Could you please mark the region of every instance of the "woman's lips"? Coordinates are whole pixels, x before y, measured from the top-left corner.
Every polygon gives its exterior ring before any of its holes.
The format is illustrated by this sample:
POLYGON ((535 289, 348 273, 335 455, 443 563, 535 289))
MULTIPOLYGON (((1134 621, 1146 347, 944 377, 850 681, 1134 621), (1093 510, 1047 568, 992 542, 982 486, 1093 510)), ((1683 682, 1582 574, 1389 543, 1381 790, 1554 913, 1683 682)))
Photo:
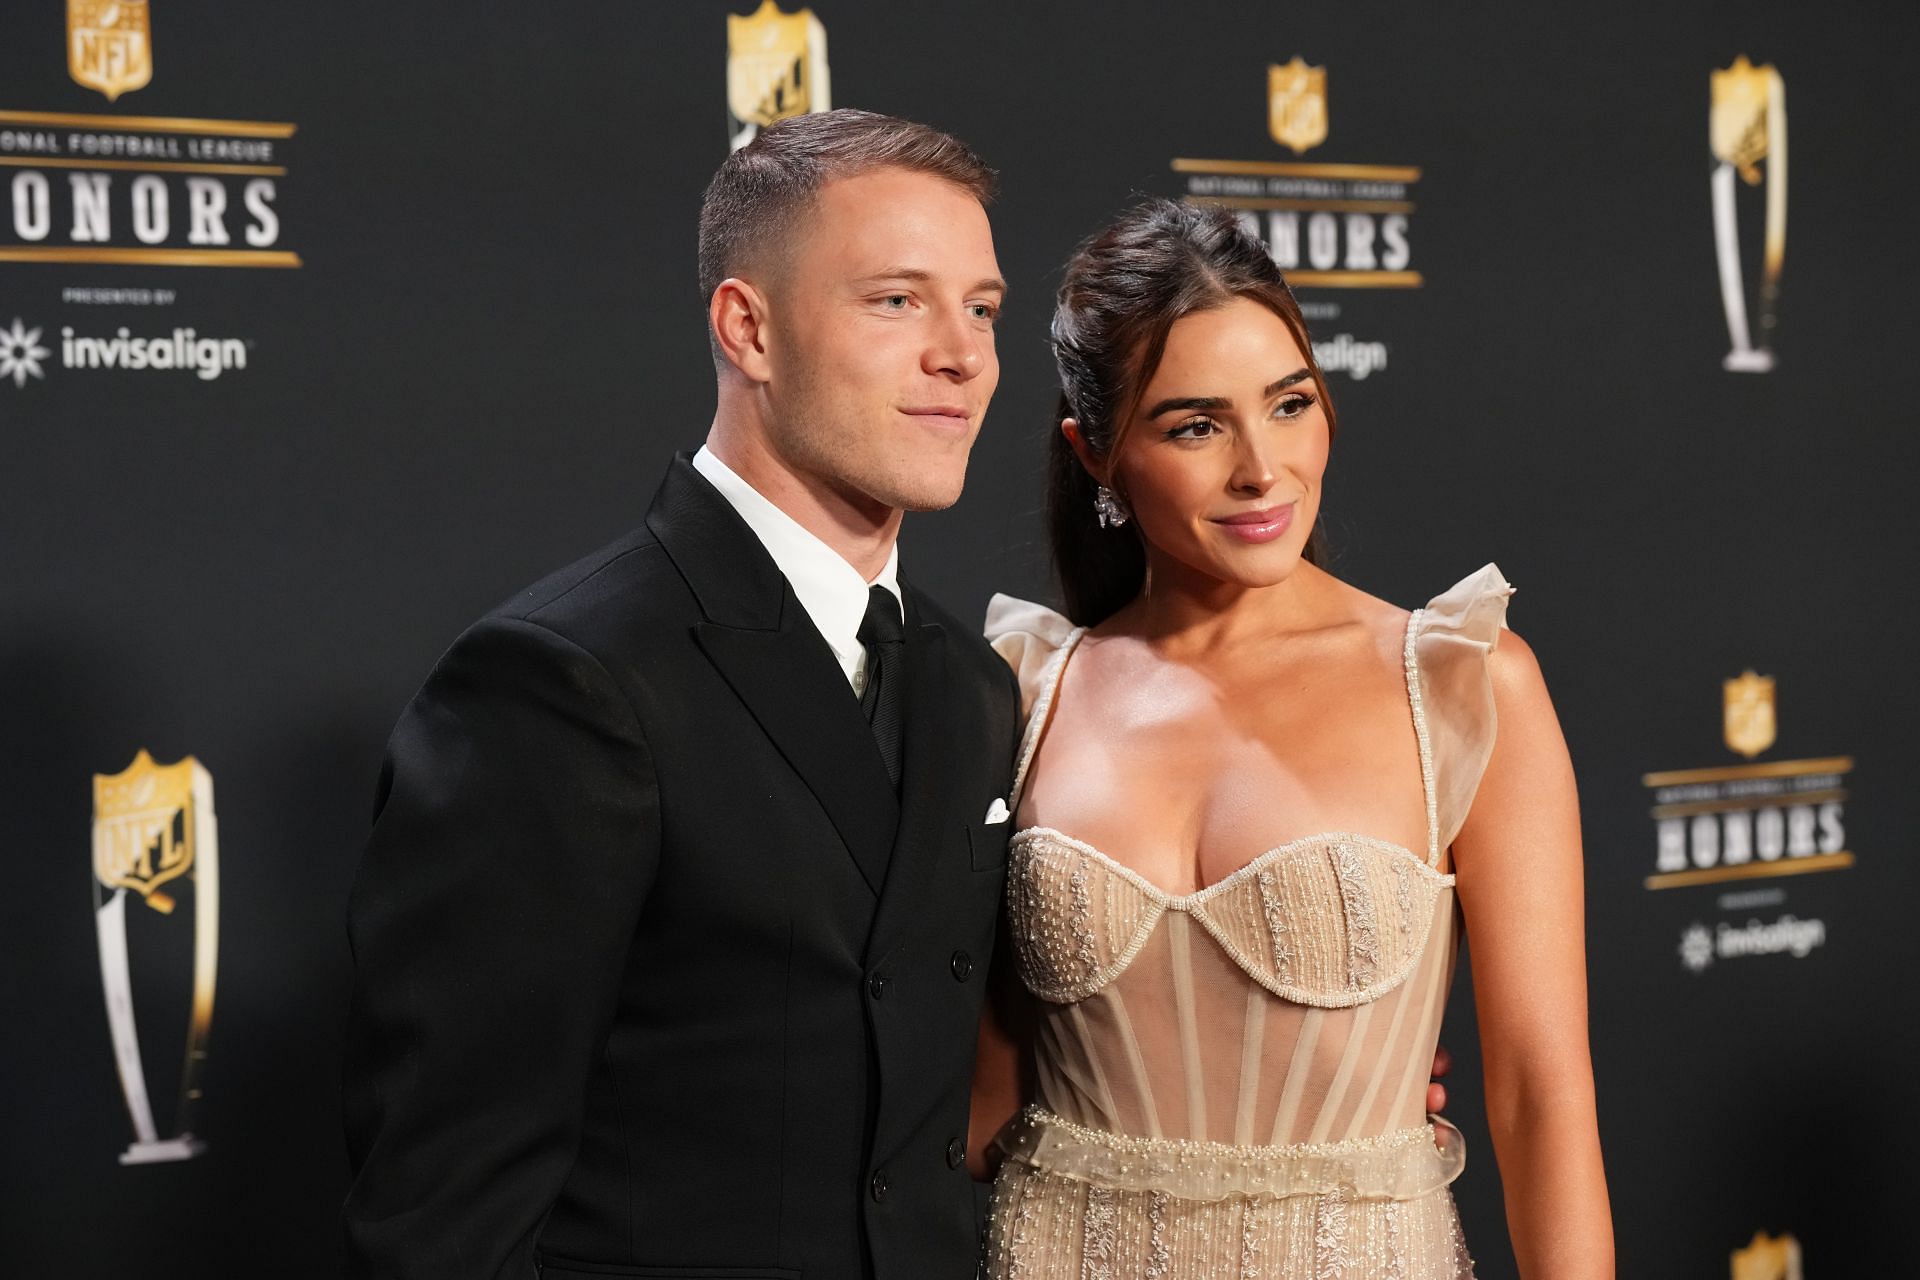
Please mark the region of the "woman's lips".
POLYGON ((1290 503, 1281 506, 1216 518, 1212 521, 1231 535, 1249 543, 1258 544, 1273 541, 1286 533, 1291 524, 1295 505, 1290 503))

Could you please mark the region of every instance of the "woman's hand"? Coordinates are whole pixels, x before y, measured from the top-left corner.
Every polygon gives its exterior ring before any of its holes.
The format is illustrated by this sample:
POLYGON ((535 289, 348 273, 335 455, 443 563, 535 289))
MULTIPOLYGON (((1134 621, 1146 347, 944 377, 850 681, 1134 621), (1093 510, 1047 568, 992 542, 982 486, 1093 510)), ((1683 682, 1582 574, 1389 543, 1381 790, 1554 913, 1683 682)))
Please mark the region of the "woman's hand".
POLYGON ((1425 1110, 1429 1115, 1443 1112, 1447 1099, 1446 1087, 1439 1081, 1450 1072, 1452 1065, 1451 1055, 1443 1045, 1437 1047, 1431 1070, 1432 1079, 1427 1089, 1425 1110))

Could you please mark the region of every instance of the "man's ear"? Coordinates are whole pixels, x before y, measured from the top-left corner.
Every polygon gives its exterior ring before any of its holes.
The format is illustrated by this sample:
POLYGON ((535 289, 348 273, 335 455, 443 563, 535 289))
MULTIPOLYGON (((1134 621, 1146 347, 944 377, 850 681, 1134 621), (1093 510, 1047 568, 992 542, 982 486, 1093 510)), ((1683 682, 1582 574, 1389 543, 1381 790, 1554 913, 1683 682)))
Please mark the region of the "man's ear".
POLYGON ((729 277, 717 286, 709 302, 709 322, 718 347, 725 359, 752 382, 767 382, 772 375, 766 347, 768 310, 766 296, 750 283, 735 277, 729 277))

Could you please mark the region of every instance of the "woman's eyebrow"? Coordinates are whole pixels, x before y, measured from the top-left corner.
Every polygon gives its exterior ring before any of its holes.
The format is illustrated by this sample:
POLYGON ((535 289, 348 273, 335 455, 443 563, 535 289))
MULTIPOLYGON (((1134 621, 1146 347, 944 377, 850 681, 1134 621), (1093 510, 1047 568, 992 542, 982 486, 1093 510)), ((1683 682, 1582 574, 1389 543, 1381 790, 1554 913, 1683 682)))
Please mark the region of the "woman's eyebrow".
POLYGON ((1212 397, 1177 397, 1161 401, 1152 408, 1148 414, 1148 418, 1155 418, 1174 410, 1193 410, 1210 411, 1232 408, 1231 398, 1214 396, 1212 397))
MULTIPOLYGON (((1228 397, 1211 396, 1207 397, 1178 397, 1166 399, 1155 404, 1146 416, 1151 420, 1173 410, 1217 411, 1232 408, 1232 400, 1228 397)), ((1261 398, 1270 398, 1283 390, 1311 377, 1310 369, 1303 367, 1264 387, 1261 398)))
POLYGON ((1311 376, 1309 368, 1303 367, 1294 372, 1268 385, 1263 392, 1263 398, 1269 398, 1281 391, 1311 376))

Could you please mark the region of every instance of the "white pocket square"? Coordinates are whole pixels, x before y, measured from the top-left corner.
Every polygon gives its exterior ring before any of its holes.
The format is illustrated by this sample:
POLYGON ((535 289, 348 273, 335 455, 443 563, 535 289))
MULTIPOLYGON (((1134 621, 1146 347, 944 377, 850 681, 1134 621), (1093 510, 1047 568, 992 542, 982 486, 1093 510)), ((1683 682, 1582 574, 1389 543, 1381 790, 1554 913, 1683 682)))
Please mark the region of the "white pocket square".
POLYGON ((993 825, 1003 823, 1009 819, 1010 815, 1004 799, 995 798, 990 806, 984 821, 985 825, 993 825))

